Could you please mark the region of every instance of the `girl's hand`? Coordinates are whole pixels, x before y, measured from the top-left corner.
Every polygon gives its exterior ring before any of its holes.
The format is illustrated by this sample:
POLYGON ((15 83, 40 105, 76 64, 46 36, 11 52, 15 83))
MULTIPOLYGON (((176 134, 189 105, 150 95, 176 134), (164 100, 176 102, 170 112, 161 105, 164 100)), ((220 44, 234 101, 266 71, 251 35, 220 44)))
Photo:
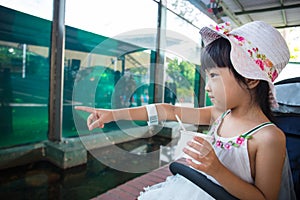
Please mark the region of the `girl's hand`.
POLYGON ((184 153, 185 153, 200 163, 198 164, 192 161, 192 159, 188 159, 186 160, 189 165, 196 169, 206 173, 207 174, 213 176, 223 167, 222 163, 220 162, 215 153, 211 144, 206 140, 204 138, 195 136, 193 141, 189 141, 188 144, 189 148, 193 148, 190 151, 188 148, 184 148, 184 153))
POLYGON ((90 114, 87 119, 87 125, 89 130, 93 130, 95 128, 103 128, 105 123, 107 123, 113 121, 113 111, 111 110, 101 109, 97 109, 90 107, 80 106, 76 106, 75 109, 78 110, 84 111, 90 113, 90 114))

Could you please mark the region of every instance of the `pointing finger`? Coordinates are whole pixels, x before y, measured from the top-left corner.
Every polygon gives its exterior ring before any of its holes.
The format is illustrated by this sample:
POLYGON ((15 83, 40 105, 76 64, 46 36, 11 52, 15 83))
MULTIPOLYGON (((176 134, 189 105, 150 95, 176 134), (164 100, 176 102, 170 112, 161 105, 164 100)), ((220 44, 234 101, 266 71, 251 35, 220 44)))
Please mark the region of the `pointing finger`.
POLYGON ((83 106, 75 106, 75 109, 78 110, 85 111, 86 112, 93 113, 95 110, 95 108, 83 106))

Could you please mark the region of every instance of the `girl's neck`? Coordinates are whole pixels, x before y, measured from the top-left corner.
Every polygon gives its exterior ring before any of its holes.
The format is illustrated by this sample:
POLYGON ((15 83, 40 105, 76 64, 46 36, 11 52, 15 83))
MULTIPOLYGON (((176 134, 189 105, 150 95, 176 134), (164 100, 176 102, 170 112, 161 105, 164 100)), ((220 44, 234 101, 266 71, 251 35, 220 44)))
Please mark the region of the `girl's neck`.
POLYGON ((240 107, 231 109, 231 117, 239 119, 244 119, 254 121, 268 121, 268 119, 264 114, 260 107, 255 105, 251 105, 244 107, 240 107))
POLYGON ((260 124, 269 121, 267 117, 263 114, 262 110, 258 107, 249 107, 249 109, 233 108, 231 110, 229 114, 224 117, 218 129, 218 133, 217 133, 219 136, 228 138, 229 137, 234 137, 242 134, 250 130, 260 124))

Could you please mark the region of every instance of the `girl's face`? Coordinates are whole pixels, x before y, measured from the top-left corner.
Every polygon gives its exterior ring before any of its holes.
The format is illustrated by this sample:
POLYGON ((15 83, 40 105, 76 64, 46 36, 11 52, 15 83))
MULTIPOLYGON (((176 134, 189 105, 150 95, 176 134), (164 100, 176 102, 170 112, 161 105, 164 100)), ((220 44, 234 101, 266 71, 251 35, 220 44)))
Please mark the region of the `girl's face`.
POLYGON ((243 88, 238 82, 228 68, 224 67, 226 68, 212 68, 207 71, 206 72, 208 78, 207 83, 205 89, 207 91, 212 103, 213 103, 215 107, 221 110, 225 110, 234 108, 242 104, 242 103, 249 102, 250 95, 246 88, 243 88))

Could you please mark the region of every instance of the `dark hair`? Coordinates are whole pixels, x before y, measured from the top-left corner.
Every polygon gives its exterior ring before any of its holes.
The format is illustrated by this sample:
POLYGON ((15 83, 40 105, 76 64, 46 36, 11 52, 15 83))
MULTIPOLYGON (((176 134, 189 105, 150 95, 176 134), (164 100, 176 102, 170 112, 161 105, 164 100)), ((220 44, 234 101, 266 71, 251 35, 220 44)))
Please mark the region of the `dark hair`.
MULTIPOLYGON (((247 86, 246 82, 246 78, 240 75, 234 68, 230 59, 230 55, 231 47, 230 43, 227 39, 221 37, 221 38, 217 39, 206 46, 203 50, 201 54, 201 66, 203 71, 213 68, 228 68, 233 74, 236 80, 241 84, 247 86)), ((274 121, 274 119, 271 111, 271 107, 269 99, 269 91, 270 87, 267 81, 260 80, 259 84, 252 90, 248 89, 255 103, 257 103, 260 107, 265 115, 270 119, 268 120, 274 121)))

